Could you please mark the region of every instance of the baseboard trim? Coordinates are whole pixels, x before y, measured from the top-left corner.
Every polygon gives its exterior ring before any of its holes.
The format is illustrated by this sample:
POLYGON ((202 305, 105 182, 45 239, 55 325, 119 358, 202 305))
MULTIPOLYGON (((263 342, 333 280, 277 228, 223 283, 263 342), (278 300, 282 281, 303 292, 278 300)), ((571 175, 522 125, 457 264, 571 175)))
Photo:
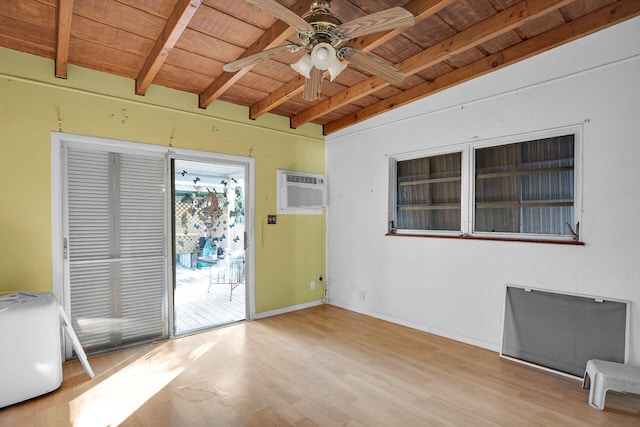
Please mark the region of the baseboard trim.
POLYGON ((479 340, 469 337, 442 330, 425 325, 407 321, 401 319, 364 309, 358 307, 329 300, 328 304, 341 308, 376 318, 407 327, 443 337, 499 353, 500 349, 499 345, 479 340))
POLYGON ((278 309, 257 313, 255 315, 253 319, 256 320, 286 313, 300 310, 324 304, 323 300, 318 300, 291 306, 285 307, 278 309))

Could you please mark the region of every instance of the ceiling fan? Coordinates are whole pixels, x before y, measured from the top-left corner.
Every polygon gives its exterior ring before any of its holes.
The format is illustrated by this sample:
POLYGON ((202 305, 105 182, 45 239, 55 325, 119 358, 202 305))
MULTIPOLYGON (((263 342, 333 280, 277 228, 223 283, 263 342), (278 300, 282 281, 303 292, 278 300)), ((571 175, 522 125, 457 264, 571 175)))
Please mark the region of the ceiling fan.
POLYGON ((268 12, 297 29, 300 44, 286 44, 244 57, 224 65, 223 69, 227 72, 234 72, 263 60, 287 53, 294 53, 304 49, 310 51, 291 67, 306 78, 303 95, 304 100, 314 101, 320 97, 323 74, 325 70, 329 72, 331 82, 348 66, 340 61, 345 60, 361 70, 375 75, 393 84, 399 84, 405 77, 404 73, 387 61, 372 53, 362 51, 349 46, 338 47, 345 42, 356 37, 397 28, 415 25, 414 16, 404 8, 396 7, 372 14, 344 23, 330 10, 330 0, 313 2, 310 11, 300 17, 275 0, 246 0, 247 2, 268 12))

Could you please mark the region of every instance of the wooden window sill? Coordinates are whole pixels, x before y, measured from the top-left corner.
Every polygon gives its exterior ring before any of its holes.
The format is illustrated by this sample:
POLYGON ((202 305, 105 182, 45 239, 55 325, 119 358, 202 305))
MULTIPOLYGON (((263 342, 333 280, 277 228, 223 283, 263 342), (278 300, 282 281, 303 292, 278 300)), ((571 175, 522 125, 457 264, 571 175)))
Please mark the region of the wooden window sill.
POLYGON ((401 237, 437 238, 448 239, 475 240, 490 241, 515 242, 536 243, 581 246, 585 246, 585 243, 580 241, 568 240, 538 239, 529 239, 521 237, 516 238, 494 237, 459 235, 434 235, 416 234, 394 233, 388 233, 384 236, 401 237))

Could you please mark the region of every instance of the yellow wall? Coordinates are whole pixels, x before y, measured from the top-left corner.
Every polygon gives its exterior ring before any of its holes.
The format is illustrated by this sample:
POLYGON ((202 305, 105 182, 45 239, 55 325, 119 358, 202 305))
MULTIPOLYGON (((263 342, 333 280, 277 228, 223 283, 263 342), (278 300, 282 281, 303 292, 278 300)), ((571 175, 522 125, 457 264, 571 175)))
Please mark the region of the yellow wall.
POLYGON ((322 299, 322 289, 311 291, 309 283, 324 271, 324 215, 279 215, 277 225, 266 225, 266 215, 276 213, 276 168, 318 173, 325 172, 324 139, 320 125, 306 125, 291 131, 287 118, 268 114, 254 121, 248 119, 248 109, 219 101, 215 102, 205 110, 197 108, 197 96, 152 85, 143 97, 134 95, 134 81, 70 65, 67 81, 53 77, 54 61, 0 48, 0 184, 2 199, 0 210, 0 294, 18 290, 47 291, 52 290, 50 131, 56 131, 169 146, 171 140, 174 147, 253 157, 256 165, 256 313, 322 299))

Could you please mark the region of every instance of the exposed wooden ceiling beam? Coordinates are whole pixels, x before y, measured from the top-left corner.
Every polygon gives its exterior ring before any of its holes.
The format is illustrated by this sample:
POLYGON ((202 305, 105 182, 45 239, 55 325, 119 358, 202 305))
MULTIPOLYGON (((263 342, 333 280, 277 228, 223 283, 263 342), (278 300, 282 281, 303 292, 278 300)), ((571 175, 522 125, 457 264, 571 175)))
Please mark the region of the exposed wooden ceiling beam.
POLYGON ((575 40, 640 15, 640 2, 636 0, 621 0, 616 3, 602 8, 499 52, 443 75, 430 82, 426 82, 334 121, 323 126, 325 135, 332 133, 361 121, 375 116, 475 78, 531 57, 561 45, 575 40))
MULTIPOLYGON (((205 89, 199 96, 199 108, 205 108, 218 98, 247 73, 250 71, 253 66, 248 66, 236 72, 224 72, 205 89)), ((244 52, 243 57, 256 53, 266 49, 278 46, 296 31, 281 20, 279 20, 270 28, 244 52)))
MULTIPOLYGON (((269 48, 275 47, 281 44, 291 36, 296 33, 297 30, 280 20, 277 20, 271 27, 267 29, 263 35, 250 46, 245 51, 241 57, 245 57, 262 51, 269 48)), ((251 70, 252 66, 248 66, 234 73, 224 72, 205 89, 199 96, 199 108, 205 108, 218 98, 236 82, 251 70)), ((299 0, 290 8, 293 12, 299 15, 307 12, 314 0, 299 0)))
MULTIPOLYGON (((525 23, 537 18, 572 2, 574 0, 524 0, 502 11, 411 57, 396 65, 400 69, 408 75, 415 74, 440 62, 518 27, 525 23)), ((291 127, 296 128, 303 124, 322 116, 334 110, 388 86, 388 82, 375 76, 373 76, 331 97, 325 99, 291 118, 291 127)))
POLYGON ((143 96, 155 77, 166 60, 169 54, 187 27, 189 23, 201 5, 201 0, 179 0, 167 21, 159 37, 156 41, 139 74, 136 80, 136 86, 135 93, 143 96))
MULTIPOLYGON (((268 112, 300 93, 303 89, 305 80, 302 76, 297 77, 252 106, 250 109, 250 118, 255 119, 263 114, 268 112)), ((403 7, 415 16, 416 23, 434 14, 455 1, 456 0, 412 0, 403 7)), ((401 28, 390 31, 378 33, 354 39, 348 42, 349 46, 355 47, 364 51, 370 51, 403 32, 407 28, 401 28)))
POLYGON ((55 77, 67 79, 67 67, 69 52, 71 25, 73 13, 73 6, 74 0, 60 0, 58 11, 58 20, 57 43, 56 50, 55 73, 55 77))

